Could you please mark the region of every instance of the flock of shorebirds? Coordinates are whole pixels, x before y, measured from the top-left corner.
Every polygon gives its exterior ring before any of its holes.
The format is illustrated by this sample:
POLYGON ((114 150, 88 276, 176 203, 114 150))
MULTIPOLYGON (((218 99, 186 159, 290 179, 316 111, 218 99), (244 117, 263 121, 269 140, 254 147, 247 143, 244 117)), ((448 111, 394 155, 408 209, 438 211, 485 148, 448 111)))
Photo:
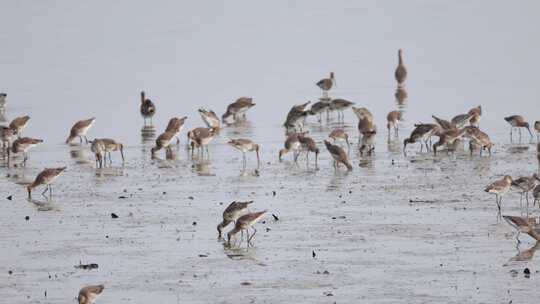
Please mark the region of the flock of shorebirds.
MULTIPOLYGON (((308 116, 315 116, 321 124, 325 114, 328 121, 330 113, 336 112, 338 122, 344 121, 344 110, 351 109, 358 119, 358 128, 359 134, 358 147, 361 155, 374 153, 377 130, 372 114, 367 108, 355 107, 354 103, 345 99, 329 97, 329 91, 337 84, 333 71, 329 76, 315 83, 322 91, 322 96, 318 102, 311 104, 311 102, 293 106, 288 113, 284 125, 286 130, 284 145, 278 156, 280 161, 291 151, 295 164, 301 154, 305 153, 306 163, 309 167, 309 153, 315 153, 315 168, 318 168, 319 147, 304 129, 304 124, 308 116)), ((482 113, 482 107, 478 106, 463 114, 457 115, 449 121, 435 116, 433 123, 416 123, 412 132, 403 142, 403 152, 406 157, 407 145, 419 143, 421 152, 425 149, 435 154, 442 149, 446 149, 447 153, 454 152, 466 139, 471 154, 478 150, 481 156, 486 149, 490 156, 493 145, 488 135, 478 127, 482 113), (437 137, 438 141, 433 144, 432 137, 437 137)), ((199 127, 187 132, 187 145, 191 150, 192 158, 196 150, 199 157, 203 158, 209 154, 208 145, 219 134, 223 124, 241 123, 246 118, 246 112, 255 105, 251 97, 241 97, 227 107, 220 119, 213 110, 199 109, 199 113, 206 127, 199 127)), ((527 217, 505 216, 503 217, 520 232, 527 233, 540 241, 540 224, 528 217, 529 191, 533 194, 535 204, 540 201, 540 185, 535 184, 540 180, 537 174, 514 179, 508 175, 484 188, 486 192, 494 194, 498 211, 497 219, 501 218, 501 206, 503 195, 515 186, 527 202, 527 217)), ((217 225, 218 237, 222 238, 222 230, 231 223, 235 225, 227 234, 227 244, 237 233, 246 231, 247 247, 253 246, 252 240, 256 232, 254 224, 262 218, 266 211, 251 212, 247 209, 253 201, 244 202, 234 201, 223 211, 223 220, 217 225)), ((95 117, 76 122, 72 127, 66 140, 66 145, 79 138, 80 144, 90 144, 90 149, 95 156, 96 167, 101 168, 112 164, 111 152, 119 152, 124 163, 123 143, 107 138, 97 138, 90 140, 85 136, 94 123, 95 117)), ((29 121, 29 116, 14 118, 8 126, 0 126, 0 140, 2 141, 3 155, 9 167, 11 157, 22 154, 21 165, 25 165, 28 158, 28 151, 44 140, 21 136, 29 121)), ((354 169, 347 155, 351 145, 349 136, 342 127, 332 130, 324 144, 334 161, 335 171, 342 165, 349 171, 354 169)), ((153 159, 160 150, 164 150, 167 157, 171 154, 174 145, 178 146, 180 140, 178 136, 182 130, 187 117, 173 117, 164 130, 155 140, 155 146, 150 150, 153 159)), ((48 193, 52 197, 52 183, 67 167, 44 169, 27 188, 29 199, 35 187, 45 186, 42 196, 48 193)), ((406 99, 405 81, 407 77, 407 70, 404 64, 402 50, 398 51, 398 64, 394 75, 397 82, 395 96, 399 103, 406 99)), ((256 152, 258 169, 260 165, 259 144, 245 138, 229 139, 228 144, 242 152, 244 170, 247 165, 246 152, 256 152)), ((522 129, 528 130, 532 140, 533 136, 529 123, 519 114, 503 118, 510 124, 510 136, 513 141, 514 130, 518 130, 520 142, 522 129)), ((156 105, 141 91, 140 111, 146 127, 156 112, 156 105)), ((103 285, 83 287, 80 291, 78 299, 80 304, 91 304, 104 289, 103 285)), ((402 112, 395 110, 388 113, 387 118, 388 137, 397 136, 402 118, 402 112)), ((5 106, 7 95, 0 92, 0 109, 5 106)), ((535 121, 534 128, 540 141, 540 121, 535 121)), ((540 142, 537 147, 537 156, 540 170, 540 142)))

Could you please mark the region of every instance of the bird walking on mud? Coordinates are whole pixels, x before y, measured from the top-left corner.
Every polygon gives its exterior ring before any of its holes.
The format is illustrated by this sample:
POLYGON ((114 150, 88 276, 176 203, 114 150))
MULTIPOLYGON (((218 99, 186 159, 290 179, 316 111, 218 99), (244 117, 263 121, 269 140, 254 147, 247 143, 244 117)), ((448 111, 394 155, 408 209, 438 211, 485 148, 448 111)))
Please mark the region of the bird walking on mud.
POLYGON ((259 212, 249 213, 238 218, 236 222, 235 226, 227 235, 227 242, 230 247, 230 242, 232 237, 241 231, 245 231, 247 235, 247 248, 254 245, 251 242, 255 235, 257 231, 253 225, 258 222, 268 210, 264 210, 259 212), (250 236, 249 232, 249 227, 254 231, 250 236))
POLYGON ((242 152, 243 158, 243 168, 245 169, 247 164, 246 153, 249 152, 254 151, 256 152, 257 160, 257 168, 261 167, 260 166, 259 145, 248 139, 238 138, 240 139, 232 139, 227 143, 242 152))
POLYGON ((353 168, 348 159, 347 155, 343 149, 340 146, 331 144, 331 143, 325 140, 324 142, 327 149, 330 154, 334 160, 334 166, 335 170, 339 170, 339 165, 342 164, 346 166, 349 172, 353 170, 353 168))
POLYGON ((507 175, 501 179, 494 182, 487 186, 484 190, 485 192, 495 194, 497 209, 498 207, 498 212, 497 219, 501 218, 501 210, 502 198, 510 189, 512 183, 512 179, 511 176, 507 175))
POLYGON ((52 196, 52 187, 51 185, 62 172, 65 171, 66 167, 62 167, 58 168, 48 168, 39 173, 35 179, 34 182, 27 186, 28 198, 31 199, 31 195, 32 189, 45 184, 46 188, 42 193, 43 197, 48 190, 49 192, 49 198, 53 197, 52 196))
POLYGON ((248 206, 254 202, 252 201, 248 201, 242 202, 234 201, 230 203, 223 213, 223 220, 217 225, 218 237, 221 238, 222 236, 222 230, 228 225, 232 222, 236 222, 238 218, 249 213, 248 206))
POLYGON ((521 143, 521 129, 523 128, 527 129, 530 134, 531 140, 533 137, 528 121, 527 123, 523 117, 524 116, 518 115, 514 115, 503 118, 510 124, 511 128, 510 131, 510 135, 511 143, 513 140, 513 132, 514 128, 517 128, 519 132, 519 140, 521 143))
POLYGON ((86 136, 86 135, 88 131, 92 126, 95 120, 95 118, 89 118, 91 119, 82 120, 75 123, 72 127, 70 131, 70 133, 65 143, 68 144, 74 139, 79 136, 80 142, 82 145, 82 139, 84 138, 86 143, 88 143, 89 142, 86 136))

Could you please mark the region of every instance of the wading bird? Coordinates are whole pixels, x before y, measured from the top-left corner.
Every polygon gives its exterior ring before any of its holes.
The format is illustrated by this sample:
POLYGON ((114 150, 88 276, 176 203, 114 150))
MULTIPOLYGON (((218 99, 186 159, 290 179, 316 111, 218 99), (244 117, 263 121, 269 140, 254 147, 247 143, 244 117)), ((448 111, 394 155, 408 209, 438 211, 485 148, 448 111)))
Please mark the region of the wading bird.
POLYGON ((31 190, 39 186, 44 185, 47 186, 42 193, 43 197, 48 190, 49 192, 49 197, 52 198, 52 187, 51 185, 54 181, 67 167, 61 167, 59 168, 48 168, 39 173, 33 183, 27 186, 28 198, 31 199, 31 190))

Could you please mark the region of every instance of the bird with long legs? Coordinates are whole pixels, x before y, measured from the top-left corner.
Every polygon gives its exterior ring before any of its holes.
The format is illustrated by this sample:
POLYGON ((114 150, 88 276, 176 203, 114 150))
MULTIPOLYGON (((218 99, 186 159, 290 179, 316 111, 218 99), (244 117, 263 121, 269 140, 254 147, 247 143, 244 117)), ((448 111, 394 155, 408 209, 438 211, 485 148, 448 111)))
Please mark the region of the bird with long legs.
POLYGON ((221 128, 221 122, 219 118, 214 111, 210 110, 202 109, 202 108, 198 110, 198 111, 203 121, 207 126, 208 128, 212 128, 216 130, 220 130, 221 128))
POLYGON ((478 147, 480 151, 480 156, 482 156, 482 152, 487 149, 490 156, 491 156, 491 150, 494 145, 491 141, 488 135, 475 126, 470 126, 464 127, 465 131, 465 135, 464 136, 470 138, 469 145, 469 149, 472 156, 475 147, 478 147))
POLYGON ((156 139, 155 143, 156 143, 154 147, 151 148, 151 154, 152 158, 154 158, 157 151, 164 149, 166 150, 166 156, 168 152, 169 153, 172 153, 171 147, 171 143, 176 134, 175 132, 168 132, 166 131, 158 136, 156 139))
POLYGON ((68 144, 74 139, 78 136, 80 140, 80 144, 82 144, 82 141, 84 137, 86 143, 88 143, 89 142, 86 136, 86 135, 88 131, 92 126, 95 120, 95 118, 89 118, 91 119, 82 120, 75 123, 72 127, 70 131, 70 133, 65 143, 68 144))
POLYGON ((238 150, 242 152, 243 158, 243 168, 245 171, 247 163, 246 154, 248 152, 252 152, 252 151, 256 152, 257 160, 257 168, 261 167, 260 166, 259 145, 248 139, 238 138, 240 139, 232 139, 227 143, 238 150))
POLYGON ((348 149, 350 149, 350 145, 349 138, 348 134, 341 128, 336 128, 338 129, 334 129, 328 136, 329 138, 333 140, 334 143, 339 142, 345 142, 347 145, 348 149))
POLYGON ((430 149, 428 143, 432 135, 437 135, 440 131, 440 127, 435 124, 416 124, 414 129, 411 133, 409 137, 404 140, 403 149, 404 154, 406 157, 406 146, 413 143, 420 142, 421 146, 420 152, 422 152, 424 144, 428 152, 430 149))
POLYGON ((518 115, 514 115, 503 118, 510 124, 511 127, 510 132, 510 138, 512 143, 513 141, 513 132, 514 128, 517 128, 519 133, 519 140, 521 143, 521 129, 523 128, 527 129, 530 134, 531 140, 533 137, 528 121, 527 123, 523 117, 524 116, 518 115))
POLYGON ((398 65, 396 68, 394 75, 399 87, 403 87, 405 81, 407 77, 407 70, 404 64, 403 59, 403 52, 400 48, 398 51, 398 65))
POLYGON ((294 162, 296 163, 301 149, 301 144, 299 140, 299 134, 297 133, 292 133, 287 136, 287 138, 284 144, 284 148, 279 151, 279 161, 281 162, 284 155, 290 152, 294 152, 293 153, 294 162))
POLYGON ((10 148, 14 138, 16 134, 14 133, 13 129, 10 128, 6 126, 0 126, 0 139, 2 143, 2 148, 4 155, 2 156, 7 157, 10 148))
POLYGON ((533 207, 534 205, 535 207, 536 203, 539 203, 539 208, 540 206, 540 185, 536 185, 532 192, 532 194, 534 199, 533 203, 533 207))
POLYGON ((9 125, 9 126, 14 132, 19 138, 22 134, 22 132, 26 127, 30 118, 30 116, 26 115, 25 116, 17 117, 12 120, 9 125))
POLYGON ((166 127, 165 132, 170 132, 174 133, 177 140, 177 144, 181 143, 180 142, 180 138, 179 140, 178 135, 180 133, 184 126, 187 119, 187 116, 185 116, 181 118, 177 117, 174 117, 170 119, 166 127))
POLYGON ((332 111, 337 111, 338 115, 338 122, 343 122, 344 120, 344 111, 349 108, 351 108, 354 104, 355 103, 344 99, 339 98, 337 99, 332 99, 329 105, 329 110, 332 111))
POLYGON ((482 115, 482 109, 481 105, 478 106, 469 110, 468 113, 471 117, 469 122, 471 125, 479 127, 479 123, 482 115))
POLYGON ((520 207, 522 210, 522 205, 523 197, 525 194, 526 204, 526 213, 528 217, 529 211, 529 192, 533 190, 535 190, 534 189, 536 185, 536 181, 540 181, 540 180, 537 174, 536 173, 531 176, 523 176, 512 180, 511 185, 519 190, 520 194, 520 207))
POLYGON ((86 286, 81 289, 80 289, 78 297, 78 303, 81 304, 94 304, 96 299, 99 294, 101 294, 104 289, 104 285, 89 285, 91 286, 86 286))
POLYGON ((388 137, 390 137, 391 131, 393 129, 395 136, 398 136, 399 126, 400 121, 402 117, 400 116, 402 116, 400 111, 395 110, 390 112, 387 115, 387 123, 388 137))
POLYGON ((455 148, 456 141, 459 141, 464 135, 466 131, 465 129, 453 129, 451 130, 447 130, 439 134, 439 140, 434 144, 433 145, 433 149, 434 155, 437 155, 437 151, 438 147, 445 145, 446 145, 447 149, 447 152, 454 152, 456 147, 455 148))
POLYGON ((346 166, 348 170, 352 172, 353 168, 345 152, 340 146, 331 144, 331 143, 326 140, 324 140, 325 145, 327 149, 334 161, 334 167, 336 171, 339 169, 339 165, 342 164, 346 166))
POLYGON ((336 85, 335 76, 333 72, 330 72, 330 74, 329 78, 324 78, 318 81, 316 84, 322 91, 322 94, 323 98, 328 98, 328 93, 332 88, 332 87, 336 85))
POLYGON ((315 154, 315 168, 318 169, 318 156, 320 152, 319 148, 317 147, 316 143, 311 137, 307 136, 304 134, 300 134, 298 137, 299 140, 301 145, 301 149, 305 151, 306 153, 306 167, 309 167, 309 154, 310 152, 315 154))
POLYGON ((43 140, 41 139, 37 139, 26 137, 20 137, 13 142, 11 147, 12 148, 7 151, 16 154, 22 153, 23 154, 23 158, 22 165, 26 165, 26 161, 28 160, 28 154, 27 156, 28 151, 39 144, 43 142, 43 140))
POLYGON ((102 138, 100 139, 104 145, 105 149, 105 156, 104 160, 106 161, 108 155, 109 161, 109 165, 112 165, 112 161, 111 152, 119 151, 122 159, 122 164, 123 162, 124 164, 125 160, 123 149, 124 151, 124 146, 123 144, 118 142, 113 139, 107 138, 102 138))
POLYGON ((230 242, 232 237, 241 231, 246 231, 247 237, 247 248, 254 245, 251 242, 255 235, 257 231, 253 225, 258 222, 264 215, 268 211, 264 209, 264 211, 249 213, 242 216, 237 219, 235 226, 227 235, 227 242, 230 247, 230 242), (249 236, 249 228, 253 229, 253 233, 249 236))
POLYGON ((472 117, 472 115, 468 113, 464 114, 461 114, 457 115, 451 119, 451 123, 457 128, 462 128, 467 125, 470 124, 470 121, 472 117))
POLYGON ((100 139, 95 139, 91 141, 91 145, 90 149, 93 154, 95 155, 96 167, 101 169, 104 165, 104 160, 106 156, 106 150, 104 142, 100 139))
POLYGON ((143 91, 140 92, 141 97, 140 112, 144 122, 143 121, 144 126, 147 126, 147 119, 151 120, 150 121, 150 125, 152 125, 153 124, 152 119, 156 112, 156 108, 154 103, 148 98, 146 98, 145 92, 143 91))
POLYGON ((362 137, 361 144, 359 150, 361 156, 365 155, 363 154, 371 155, 375 149, 375 144, 376 130, 370 130, 363 133, 362 132, 362 137))
POLYGON ((313 115, 313 116, 317 115, 318 122, 321 123, 322 121, 322 116, 325 111, 327 114, 327 120, 328 118, 328 112, 330 104, 327 100, 323 99, 321 99, 321 100, 313 104, 308 112, 309 115, 313 115))
POLYGON ((61 173, 65 171, 66 167, 62 167, 58 168, 48 168, 39 173, 35 179, 34 182, 27 186, 28 198, 31 199, 31 195, 32 189, 42 185, 47 186, 42 193, 43 197, 48 190, 49 192, 49 198, 52 198, 52 184, 57 178, 61 173))
POLYGON ((226 124, 231 116, 236 123, 240 118, 246 119, 246 112, 251 108, 256 105, 253 101, 253 98, 249 97, 240 97, 234 102, 228 105, 226 112, 222 116, 222 122, 226 124))
POLYGON ((210 128, 204 128, 200 127, 192 130, 188 132, 188 137, 191 141, 192 155, 193 158, 193 150, 198 147, 201 157, 204 157, 204 150, 206 149, 207 158, 209 155, 208 144, 212 141, 217 134, 217 130, 210 128))
POLYGON ((305 103, 293 106, 288 113, 284 126, 288 131, 297 132, 303 132, 304 123, 305 119, 309 113, 306 109, 311 102, 309 101, 305 103))
POLYGON ((517 230, 516 239, 518 244, 521 243, 519 237, 521 233, 525 233, 533 238, 538 241, 540 241, 540 225, 537 223, 535 218, 530 217, 512 216, 508 216, 506 215, 502 217, 508 224, 517 230))
POLYGON ((246 201, 244 202, 234 201, 230 203, 223 213, 223 220, 217 226, 218 236, 221 240, 222 234, 222 230, 232 222, 236 222, 238 218, 249 213, 248 206, 254 202, 252 201, 246 201))
POLYGON ((512 177, 508 175, 506 175, 501 179, 494 182, 488 185, 484 190, 485 192, 495 194, 496 204, 498 209, 498 213, 497 218, 500 219, 501 217, 501 213, 502 199, 505 194, 510 190, 512 183, 512 177))
POLYGON ((442 131, 451 130, 456 129, 455 125, 453 124, 449 121, 438 117, 434 115, 431 116, 440 127, 442 131))

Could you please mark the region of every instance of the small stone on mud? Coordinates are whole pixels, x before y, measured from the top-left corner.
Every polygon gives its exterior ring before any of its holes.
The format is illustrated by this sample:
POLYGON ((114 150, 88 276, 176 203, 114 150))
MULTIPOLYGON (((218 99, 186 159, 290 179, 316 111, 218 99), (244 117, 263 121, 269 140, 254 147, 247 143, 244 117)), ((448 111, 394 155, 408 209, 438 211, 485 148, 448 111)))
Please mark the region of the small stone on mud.
POLYGON ((197 225, 197 222, 193 222, 192 225, 195 226, 197 225))
POLYGON ((162 194, 165 195, 168 193, 164 191, 163 190, 162 194))
POLYGON ((30 217, 29 216, 25 216, 25 220, 28 221, 29 221, 30 217))
POLYGON ((276 191, 272 191, 273 196, 276 196, 276 191))
POLYGON ((114 213, 111 213, 111 218, 115 219, 119 217, 119 216, 114 213))
POLYGON ((323 273, 323 274, 328 275, 329 273, 326 269, 323 273))
POLYGON ((10 269, 8 272, 9 275, 12 275, 13 273, 12 269, 11 271, 10 269))
POLYGON ((523 272, 526 278, 530 278, 530 272, 529 268, 525 268, 523 272))
POLYGON ((312 251, 312 257, 315 258, 316 256, 316 255, 315 251, 312 251))
POLYGON ((252 284, 249 282, 242 282, 241 285, 244 286, 249 286, 252 284))
POLYGON ((7 200, 10 200, 10 202, 13 198, 12 194, 11 196, 10 194, 7 198, 7 200))
POLYGON ((208 255, 202 254, 197 255, 202 258, 204 257, 208 257, 208 255))
POLYGON ((193 200, 194 200, 194 197, 193 196, 189 196, 188 199, 193 200))
POLYGON ((266 227, 266 232, 269 232, 271 229, 268 227, 266 227))
POLYGON ((126 199, 126 196, 122 196, 124 195, 117 197, 120 199, 126 199))
POLYGON ((280 219, 274 214, 272 214, 273 218, 277 221, 280 219))

